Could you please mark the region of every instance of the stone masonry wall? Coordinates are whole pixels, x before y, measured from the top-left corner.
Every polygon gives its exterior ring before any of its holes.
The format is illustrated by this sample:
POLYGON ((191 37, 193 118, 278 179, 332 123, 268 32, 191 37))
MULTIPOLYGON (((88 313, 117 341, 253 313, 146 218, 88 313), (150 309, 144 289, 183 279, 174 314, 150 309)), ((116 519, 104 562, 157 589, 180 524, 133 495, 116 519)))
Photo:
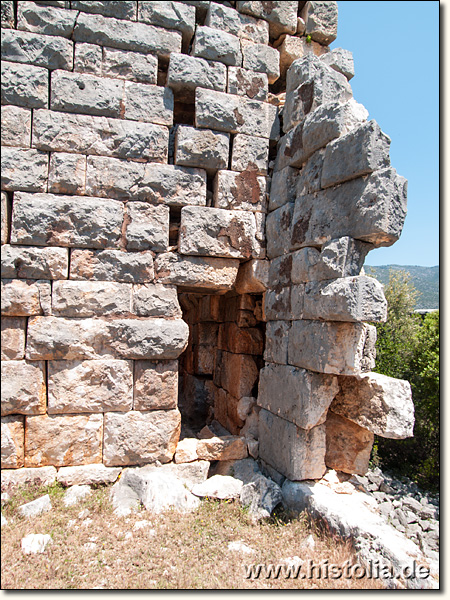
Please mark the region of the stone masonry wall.
POLYGON ((365 473, 374 433, 391 437, 411 436, 413 419, 409 385, 373 373, 375 333, 369 322, 386 319, 386 305, 381 286, 361 271, 367 251, 398 240, 406 212, 406 182, 389 165, 389 139, 353 98, 348 81, 354 73, 351 53, 327 48, 337 34, 337 2, 206 2, 94 1, 22 2, 2 1, 2 193, 2 440, 1 463, 3 469, 67 468, 94 465, 117 476, 117 467, 160 462, 240 458, 251 452, 273 474, 296 480, 322 477, 327 466, 348 472, 365 473), (198 380, 211 396, 204 417, 211 429, 201 435, 181 433, 180 403, 197 402, 198 380))

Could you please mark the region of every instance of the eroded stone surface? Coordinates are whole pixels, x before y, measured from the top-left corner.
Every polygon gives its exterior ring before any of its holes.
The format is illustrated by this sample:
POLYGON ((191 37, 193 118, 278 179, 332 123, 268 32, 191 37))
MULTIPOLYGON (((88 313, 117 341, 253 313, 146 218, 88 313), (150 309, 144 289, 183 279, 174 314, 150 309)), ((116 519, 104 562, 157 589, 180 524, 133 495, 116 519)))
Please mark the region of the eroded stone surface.
POLYGON ((193 100, 195 91, 197 87, 222 91, 226 91, 227 69, 223 63, 214 61, 209 61, 199 57, 195 57, 177 53, 171 53, 167 78, 167 84, 177 95, 185 100, 193 100))
POLYGON ((31 32, 10 30, 2 32, 1 50, 3 59, 17 63, 25 63, 52 70, 57 69, 62 69, 71 70, 73 67, 73 42, 62 37, 58 36, 36 34, 31 32))
POLYGON ((226 65, 237 66, 241 66, 242 62, 242 56, 240 44, 240 39, 236 36, 220 30, 205 26, 199 26, 196 30, 192 51, 193 56, 224 63, 226 65))
POLYGON ((1 185, 2 189, 9 191, 21 190, 31 192, 42 192, 46 191, 48 170, 48 154, 37 150, 8 147, 3 147, 1 155, 1 185))
POLYGON ((235 259, 205 257, 183 256, 170 252, 157 255, 155 263, 156 275, 156 279, 162 283, 170 283, 180 286, 190 288, 214 290, 227 290, 232 288, 237 276, 239 265, 239 261, 235 259))
POLYGON ((178 363, 175 361, 151 361, 141 360, 135 362, 135 380, 133 409, 138 411, 159 410, 170 410, 177 408, 178 390, 178 363))
POLYGON ((175 140, 175 161, 177 165, 203 168, 207 170, 225 169, 228 165, 229 149, 229 134, 214 131, 206 129, 197 129, 193 127, 180 125, 177 129, 175 140))
POLYGON ((354 474, 365 475, 368 469, 370 456, 374 439, 374 434, 342 416, 336 414, 330 410, 327 417, 326 428, 327 447, 325 460, 328 467, 347 473, 354 474))
POLYGON ((46 391, 45 364, 41 361, 8 360, 1 363, 1 375, 2 379, 1 394, 1 412, 2 416, 16 414, 29 415, 44 414, 46 411, 46 391))
POLYGON ((9 317, 3 316, 1 319, 1 361, 12 360, 19 360, 24 358, 25 344, 26 317, 9 317))
POLYGON ((56 478, 59 483, 66 487, 76 485, 95 485, 113 483, 115 482, 122 470, 120 467, 107 467, 102 464, 94 464, 90 465, 85 465, 66 467, 61 467, 58 471, 56 478))
POLYGON ((258 176, 256 170, 248 170, 238 173, 232 171, 220 170, 217 174, 214 183, 214 206, 218 208, 232 210, 242 210, 256 212, 265 212, 267 207, 266 178, 262 176, 258 176))
POLYGON ((53 283, 52 294, 52 314, 61 317, 84 317, 114 315, 128 315, 132 312, 131 301, 131 285, 123 283, 109 282, 57 281, 53 283))
POLYGON ((31 110, 17 106, 10 105, 1 107, 1 142, 2 146, 16 146, 28 148, 31 143, 31 110))
POLYGON ((13 316, 23 316, 46 315, 51 314, 51 287, 49 281, 41 280, 9 279, 2 279, 1 284, 1 311, 2 315, 13 316))
POLYGON ((112 281, 128 283, 144 283, 152 281, 154 277, 153 259, 153 255, 151 251, 136 252, 126 252, 118 250, 103 250, 97 251, 76 249, 71 252, 70 274, 70 278, 74 280, 93 280, 112 281))
POLYGON ((8 481, 8 476, 2 469, 16 469, 24 466, 24 417, 20 416, 1 416, 1 457, 2 479, 2 488, 8 481))

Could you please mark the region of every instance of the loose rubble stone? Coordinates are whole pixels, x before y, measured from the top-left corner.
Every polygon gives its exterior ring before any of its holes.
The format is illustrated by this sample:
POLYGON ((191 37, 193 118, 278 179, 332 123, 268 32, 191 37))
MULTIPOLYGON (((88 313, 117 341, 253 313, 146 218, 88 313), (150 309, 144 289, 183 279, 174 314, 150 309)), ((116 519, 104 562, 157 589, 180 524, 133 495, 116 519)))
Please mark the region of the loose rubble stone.
POLYGON ((76 280, 93 280, 112 281, 128 283, 143 283, 150 282, 154 279, 153 256, 151 251, 137 252, 126 252, 118 250, 103 250, 99 251, 85 250, 73 250, 71 254, 70 273, 70 278, 76 280))
POLYGON ((125 109, 124 118, 129 119, 171 126, 173 123, 173 117, 174 103, 173 92, 168 88, 139 83, 129 82, 125 82, 125 100, 124 98, 125 109))
POLYGON ((243 506, 247 507, 251 516, 258 521, 266 518, 270 518, 276 506, 282 503, 282 497, 281 488, 274 482, 260 474, 254 477, 253 480, 243 486, 240 495, 240 502, 243 506))
POLYGON ((51 153, 48 177, 48 191, 57 194, 65 194, 84 195, 86 192, 85 186, 86 178, 86 156, 78 154, 60 153, 51 153))
POLYGON ((20 360, 2 360, 1 367, 2 382, 1 399, 1 415, 22 414, 22 415, 45 414, 46 410, 46 394, 45 371, 45 365, 42 361, 32 362, 20 360))
POLYGON ((170 283, 182 287, 211 290, 231 290, 235 282, 239 267, 239 261, 235 259, 204 257, 181 256, 175 253, 165 253, 158 255, 155 262, 156 276, 157 281, 165 284, 170 283))
POLYGON ((42 554, 45 550, 47 546, 51 541, 51 536, 48 534, 30 534, 21 539, 21 547, 22 551, 25 555, 36 554, 42 554))
POLYGON ((26 318, 16 317, 5 317, 7 316, 1 318, 1 361, 16 360, 24 359, 25 341, 26 318))
MULTIPOLYGON (((101 76, 102 72, 103 48, 94 44, 82 43, 75 43, 74 72, 87 73, 94 75, 101 76)), ((108 76, 106 72, 104 76, 108 76)))
POLYGON ((256 551, 252 548, 246 544, 240 541, 236 541, 234 542, 229 542, 227 547, 230 551, 234 552, 238 552, 245 555, 251 555, 255 554, 256 551))
POLYGON ((174 459, 175 463, 180 464, 188 464, 193 462, 198 459, 197 451, 197 447, 198 441, 196 438, 184 438, 178 442, 174 459))
POLYGON ((337 71, 341 73, 349 80, 353 78, 355 74, 354 68, 354 64, 353 55, 350 51, 340 48, 334 48, 331 52, 326 54, 322 56, 322 60, 329 66, 337 71))
POLYGON ((16 146, 29 148, 31 143, 31 110, 24 108, 10 105, 1 107, 1 146, 16 146))
POLYGON ((131 314, 131 285, 122 283, 108 282, 57 281, 53 284, 52 293, 52 315, 64 317, 83 317, 131 314))
POLYGON ((152 361, 140 360, 135 362, 134 385, 134 394, 133 409, 138 411, 159 410, 169 410, 177 408, 178 388, 178 363, 175 361, 152 361))
POLYGON ((24 417, 20 416, 7 416, 1 418, 1 457, 2 479, 2 488, 9 483, 7 474, 3 469, 17 469, 24 466, 24 417))
POLYGON ((175 410, 146 412, 134 411, 123 413, 110 412, 105 414, 103 461, 106 466, 121 466, 150 463, 158 460, 163 463, 171 462, 179 439, 181 418, 179 411, 175 410))
POLYGON ((52 361, 48 362, 48 414, 75 413, 92 413, 112 411, 126 411, 132 409, 133 401, 133 365, 131 361, 117 360, 59 361, 52 361))
POLYGON ((2 315, 13 316, 21 316, 46 315, 51 314, 51 285, 49 281, 13 279, 2 279, 1 284, 1 311, 2 315))
POLYGON ((133 512, 139 511, 141 504, 138 494, 129 486, 123 484, 122 479, 119 479, 112 487, 110 493, 110 499, 116 516, 128 516, 133 512))
POLYGON ((150 250, 163 252, 168 250, 169 242, 169 207, 163 205, 155 206, 142 202, 129 202, 127 205, 127 222, 125 235, 127 249, 132 250, 150 250))
POLYGON ((228 69, 227 93, 241 96, 245 96, 252 100, 267 101, 268 97, 268 78, 266 73, 259 73, 239 67, 230 67, 228 69))
POLYGON ((22 149, 10 147, 3 147, 1 159, 1 185, 2 189, 9 191, 21 190, 31 192, 42 192, 46 191, 48 170, 48 154, 32 149, 22 149))
POLYGON ((167 77, 167 86, 173 90, 177 98, 181 98, 185 101, 193 101, 195 94, 195 89, 198 87, 220 91, 226 91, 227 75, 227 68, 223 63, 209 61, 202 58, 190 56, 183 54, 171 53, 167 77))
MULTIPOLYGON (((5 469, 2 468, 1 479, 2 488, 11 486, 21 486, 26 484, 39 485, 41 486, 53 484, 56 480, 57 471, 55 467, 51 466, 45 466, 47 467, 31 468, 5 469)), ((16 417, 6 417, 5 419, 13 419, 16 417)), ((23 438, 23 431, 22 433, 22 440, 23 438)))
POLYGON ((177 2, 168 1, 160 3, 150 2, 144 0, 138 4, 138 20, 142 22, 172 30, 178 30, 182 33, 184 46, 187 46, 194 34, 196 22, 195 18, 196 16, 194 7, 177 2))
POLYGON ((269 30, 268 23, 263 20, 258 20, 252 17, 240 13, 230 7, 215 3, 209 3, 208 12, 206 18, 205 25, 212 28, 223 31, 238 37, 254 41, 252 42, 269 45, 269 30))
POLYGON ((297 28, 297 22, 298 2, 289 1, 285 1, 281 3, 273 4, 268 4, 264 2, 246 1, 237 1, 237 9, 241 12, 268 21, 269 25, 270 37, 276 39, 283 33, 295 34, 297 28))
POLYGON ((73 485, 67 489, 63 497, 63 504, 67 507, 75 505, 92 493, 92 490, 90 486, 85 484, 79 485, 73 485))
POLYGON ((256 170, 248 170, 238 173, 233 171, 219 170, 214 182, 214 205, 216 208, 232 210, 242 210, 255 212, 260 211, 265 212, 267 207, 266 188, 266 178, 262 176, 258 176, 256 170))
POLYGON ((235 284, 235 288, 238 294, 259 293, 265 292, 269 285, 269 261, 263 260, 251 259, 240 266, 235 284))
POLYGON ((306 3, 302 13, 302 17, 306 24, 305 33, 311 36, 312 39, 322 44, 327 45, 331 44, 336 39, 337 33, 338 9, 337 2, 329 1, 322 1, 314 0, 306 3))
POLYGON ((122 470, 120 467, 107 467, 102 464, 93 464, 91 465, 86 465, 67 467, 61 467, 58 471, 56 479, 61 484, 67 487, 71 486, 88 485, 94 485, 114 483, 117 479, 122 470))
MULTIPOLYGON (((297 180, 299 173, 298 169, 287 167, 279 171, 274 172, 272 176, 272 180, 270 188, 269 207, 268 206, 270 212, 286 204, 295 202, 296 196, 296 190, 297 180)), ((272 238, 268 235, 268 241, 272 238)))
POLYGON ((243 438, 235 436, 225 436, 217 437, 215 436, 208 439, 202 439, 197 441, 197 455, 199 460, 215 461, 216 460, 221 461, 236 460, 246 458, 248 454, 246 444, 243 438))
POLYGON ((325 461, 328 467, 347 473, 363 475, 367 472, 374 438, 374 434, 342 416, 336 414, 330 410, 327 417, 326 426, 327 449, 326 454, 325 461))
POLYGON ((195 496, 213 498, 222 500, 227 499, 235 499, 240 497, 243 485, 242 481, 229 476, 215 475, 201 483, 197 484, 192 488, 192 492, 195 496))
POLYGON ((47 494, 35 500, 20 506, 18 510, 21 516, 28 518, 39 516, 41 514, 50 510, 51 510, 52 506, 49 495, 47 494))
MULTIPOLYGON (((134 52, 104 47, 101 65, 101 75, 104 77, 109 77, 150 84, 157 84, 157 79, 158 61, 156 56, 134 52)), ((88 46, 88 44, 76 44, 76 51, 79 46, 88 46)))
POLYGON ((236 134, 233 140, 231 167, 232 171, 255 171, 261 175, 267 175, 269 148, 269 143, 267 139, 250 136, 243 134, 236 134))
POLYGON ((20 2, 17 12, 17 29, 38 34, 43 34, 68 38, 72 35, 77 15, 77 11, 63 10, 49 6, 39 6, 39 5, 20 2))
POLYGON ((223 169, 228 166, 230 137, 229 134, 214 131, 206 129, 197 129, 193 127, 185 126, 178 126, 175 138, 175 164, 191 167, 200 167, 210 171, 212 170, 223 169))
POLYGON ((239 38, 226 32, 206 26, 198 26, 196 30, 192 51, 192 55, 198 57, 214 61, 218 61, 231 66, 242 66, 242 56, 240 42, 239 38))
POLYGON ((15 63, 24 63, 28 66, 28 71, 31 75, 32 69, 29 65, 33 65, 51 70, 60 69, 73 70, 73 42, 62 37, 58 36, 42 35, 23 31, 9 30, 2 32, 1 46, 2 58, 15 63))
POLYGON ((244 69, 246 69, 257 72, 262 72, 267 74, 269 84, 273 84, 280 76, 280 56, 278 50, 263 43, 258 44, 248 40, 242 40, 241 44, 243 59, 242 65, 244 69))

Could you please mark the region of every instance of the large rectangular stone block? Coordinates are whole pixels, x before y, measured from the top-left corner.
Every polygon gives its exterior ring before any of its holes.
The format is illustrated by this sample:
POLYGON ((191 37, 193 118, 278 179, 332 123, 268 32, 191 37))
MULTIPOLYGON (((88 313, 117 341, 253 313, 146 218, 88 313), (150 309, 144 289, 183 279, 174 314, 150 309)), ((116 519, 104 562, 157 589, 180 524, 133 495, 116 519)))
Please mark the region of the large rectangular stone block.
POLYGON ((124 117, 128 119, 153 123, 163 125, 171 126, 173 123, 174 99, 172 90, 167 87, 163 87, 141 83, 125 82, 124 113, 124 117))
POLYGON ((273 84, 280 76, 280 55, 277 49, 262 43, 254 43, 248 40, 242 40, 241 45, 243 57, 242 68, 257 72, 261 72, 267 74, 269 84, 273 84))
POLYGON ((291 167, 287 167, 279 171, 275 171, 273 174, 270 188, 269 207, 268 206, 270 212, 288 203, 294 203, 296 198, 296 191, 297 179, 299 174, 299 170, 291 167))
POLYGON ((136 0, 109 0, 106 2, 99 0, 89 0, 85 1, 77 0, 71 0, 71 9, 89 13, 100 14, 109 17, 114 17, 117 19, 124 19, 134 21, 137 19, 137 4, 136 0))
POLYGON ((241 96, 245 96, 252 100, 267 101, 269 92, 268 87, 268 78, 266 73, 260 73, 239 67, 228 67, 227 93, 241 96))
POLYGON ((51 310, 51 285, 49 281, 41 280, 9 279, 2 279, 1 284, 1 314, 8 316, 28 316, 50 314, 51 310))
POLYGON ((151 361, 141 360, 135 362, 135 377, 133 409, 137 411, 164 410, 171 410, 177 408, 178 393, 178 361, 151 361))
POLYGON ((289 364, 313 371, 324 373, 354 375, 370 370, 375 365, 375 345, 376 337, 373 332, 374 327, 366 324, 355 323, 322 322, 316 321, 300 320, 292 322, 289 337, 288 359, 289 364))
POLYGON ((52 289, 52 314, 61 317, 85 317, 109 315, 129 315, 131 311, 131 284, 110 282, 92 281, 54 281, 52 289))
POLYGON ((169 207, 163 205, 155 206, 142 202, 129 202, 126 207, 127 219, 125 234, 126 244, 127 249, 132 250, 151 250, 163 252, 167 250, 169 245, 169 207))
POLYGON ((105 414, 105 424, 103 462, 107 466, 122 466, 151 463, 158 461, 165 463, 172 461, 179 438, 181 427, 181 417, 179 411, 175 410, 160 410, 148 412, 132 411, 125 413, 110 412, 105 414))
POLYGON ((1 376, 2 380, 1 393, 1 416, 16 414, 28 415, 45 414, 46 410, 47 397, 45 367, 45 363, 41 361, 8 360, 1 363, 1 376))
MULTIPOLYGON (((157 57, 149 54, 143 54, 138 52, 126 51, 113 48, 94 46, 104 52, 100 58, 101 74, 104 77, 110 77, 150 84, 157 84, 158 61, 157 57)), ((87 44, 76 44, 76 53, 79 46, 92 46, 87 44)))
POLYGON ((5 316, 1 318, 1 360, 4 361, 10 360, 17 361, 24 358, 25 346, 26 317, 7 317, 5 316))
POLYGON ((289 321, 269 321, 266 326, 266 333, 264 357, 265 361, 285 365, 288 363, 288 339, 291 322, 289 321))
POLYGON ((48 154, 34 149, 26 149, 10 147, 3 147, 1 155, 1 188, 8 191, 14 191, 19 190, 31 192, 45 192, 47 188, 48 164, 48 154))
MULTIPOLYGON (((16 469, 24 466, 24 417, 20 416, 9 416, 1 418, 1 469, 16 469)), ((2 475, 2 485, 3 483, 3 473, 2 475)))
POLYGON ((11 105, 1 107, 1 146, 15 146, 29 148, 31 144, 31 110, 26 108, 11 105))
POLYGON ((25 441, 25 467, 38 467, 51 465, 56 466, 67 466, 98 463, 102 463, 103 414, 92 414, 88 415, 48 415, 30 416, 26 418, 25 441))
POLYGON ((352 474, 365 475, 368 471, 371 452, 374 440, 374 434, 342 416, 336 414, 330 410, 327 417, 326 426, 326 454, 325 459, 327 467, 346 473, 352 474))
POLYGON ((120 241, 124 210, 123 204, 118 201, 84 197, 58 196, 50 194, 31 194, 19 192, 15 194, 12 218, 11 243, 41 246, 69 246, 93 248, 117 247, 120 241))
POLYGON ((242 264, 240 267, 236 281, 235 288, 238 294, 248 294, 261 293, 265 292, 269 285, 269 261, 261 259, 252 259, 242 264))
POLYGON ((178 299, 177 290, 175 286, 168 286, 158 283, 154 284, 140 284, 133 286, 132 295, 132 312, 137 315, 143 317, 166 317, 164 318, 176 317, 181 318, 182 315, 178 299))
POLYGON ((267 175, 268 168, 269 148, 269 140, 262 138, 250 136, 243 134, 236 134, 233 140, 231 166, 232 171, 255 171, 259 174, 263 175, 267 175))
POLYGON ((238 66, 242 66, 242 57, 240 41, 238 37, 217 29, 205 26, 198 26, 195 34, 193 46, 191 51, 193 56, 224 63, 225 65, 238 66))
POLYGON ((353 78, 355 74, 353 55, 351 51, 341 48, 334 48, 331 52, 324 54, 321 58, 326 64, 335 70, 343 74, 349 80, 353 78))
POLYGON ((181 211, 181 222, 179 238, 179 253, 189 255, 210 256, 236 258, 251 258, 255 245, 256 224, 253 213, 241 211, 233 211, 214 208, 184 207, 181 211))
POLYGON ((126 252, 119 250, 103 250, 99 251, 83 250, 73 250, 71 255, 70 272, 70 278, 76 280, 84 280, 113 281, 127 283, 143 283, 152 281, 154 277, 153 256, 151 251, 137 252, 126 252))
POLYGON ((77 10, 65 10, 50 6, 41 6, 34 3, 26 2, 17 2, 17 29, 30 32, 37 34, 43 34, 68 38, 72 35, 77 15, 77 10))
POLYGON ((292 221, 294 213, 294 204, 288 202, 267 215, 266 220, 267 250, 267 254, 268 258, 274 258, 288 253, 290 249, 292 236, 292 221))
POLYGON ((269 41, 269 27, 267 22, 238 12, 233 8, 220 4, 210 1, 205 23, 206 26, 223 31, 238 37, 253 41, 255 43, 264 44, 268 45, 269 41))
POLYGON ((74 70, 75 72, 84 73, 100 76, 102 75, 103 47, 94 44, 82 43, 75 43, 74 70))
POLYGON ((39 248, 12 246, 6 244, 2 246, 1 255, 1 278, 8 278, 33 279, 55 280, 68 278, 68 264, 69 252, 67 248, 39 248))
POLYGON ((262 176, 258 176, 256 170, 250 170, 239 172, 219 170, 214 181, 214 206, 218 208, 232 210, 242 210, 256 212, 265 212, 267 207, 267 182, 266 178, 262 176))
POLYGON ((270 37, 275 39, 284 33, 295 34, 297 30, 297 18, 299 3, 294 1, 286 1, 274 3, 270 3, 259 1, 246 1, 238 1, 236 6, 239 12, 266 20, 269 24, 270 37))
POLYGON ((61 153, 51 153, 48 177, 48 191, 57 194, 64 194, 83 195, 87 192, 85 188, 86 182, 86 156, 81 154, 61 153))
POLYGON ((248 327, 244 328, 239 327, 233 322, 225 323, 220 326, 219 335, 217 343, 217 347, 221 350, 238 354, 257 355, 261 355, 263 352, 264 341, 262 331, 257 328, 248 327))
POLYGON ((326 433, 325 424, 319 425, 307 431, 286 420, 279 417, 262 408, 259 414, 259 456, 266 462, 283 475, 292 481, 308 479, 320 479, 326 471, 325 461, 326 441, 326 433))
POLYGON ((166 127, 149 123, 139 123, 127 120, 87 115, 80 115, 42 110, 34 111, 33 124, 33 146, 42 150, 78 153, 90 155, 102 155, 140 161, 148 161, 166 163, 168 150, 169 132, 166 127))
POLYGON ((305 22, 305 33, 314 40, 324 45, 328 45, 334 41, 337 35, 338 13, 338 4, 334 1, 313 0, 306 2, 301 14, 305 22))
POLYGON ((253 396, 252 392, 258 378, 259 373, 255 358, 250 355, 232 353, 223 351, 216 358, 216 362, 215 383, 226 390, 235 398, 239 399, 244 397, 253 396))
POLYGON ((163 253, 158 255, 155 261, 156 280, 162 283, 171 283, 183 288, 193 288, 196 290, 209 290, 224 291, 232 289, 236 279, 239 267, 239 260, 234 259, 186 256, 182 256, 176 253, 163 253))
POLYGON ((210 61, 200 58, 177 53, 171 53, 167 77, 167 86, 171 88, 178 98, 182 98, 185 101, 192 101, 195 95, 195 89, 198 87, 220 91, 226 91, 227 79, 227 68, 223 63, 210 61))
POLYGON ((12 30, 2 31, 1 46, 2 59, 17 63, 23 63, 53 70, 60 69, 72 70, 73 66, 73 42, 62 37, 37 34, 30 32, 12 30))
POLYGON ((1 100, 2 104, 20 105, 29 108, 48 108, 48 88, 49 74, 46 69, 34 66, 15 63, 2 60, 1 65, 1 100))
POLYGON ((65 361, 48 361, 48 414, 75 413, 103 413, 109 411, 127 411, 132 409, 133 399, 133 361, 118 360, 65 361))
POLYGON ((142 22, 172 30, 177 30, 181 32, 183 37, 183 44, 186 49, 194 34, 196 23, 196 13, 194 7, 177 2, 168 1, 158 2, 142 0, 138 6, 138 20, 142 22))
POLYGON ((218 169, 223 169, 228 166, 229 156, 230 136, 226 133, 180 125, 177 129, 175 137, 175 164, 180 165, 194 167, 199 167, 214 172, 218 169))

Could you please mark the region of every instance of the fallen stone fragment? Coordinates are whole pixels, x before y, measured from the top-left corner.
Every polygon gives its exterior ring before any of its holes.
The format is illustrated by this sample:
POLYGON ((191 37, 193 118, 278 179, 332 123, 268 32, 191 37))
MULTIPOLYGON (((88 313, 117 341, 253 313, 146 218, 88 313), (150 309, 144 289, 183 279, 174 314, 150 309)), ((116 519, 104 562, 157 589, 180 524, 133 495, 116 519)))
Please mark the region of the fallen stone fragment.
POLYGON ((243 554, 251 555, 256 553, 256 551, 244 543, 239 541, 235 541, 237 542, 229 542, 227 548, 231 551, 235 552, 239 552, 243 554))
POLYGON ((246 444, 243 438, 235 436, 229 436, 217 437, 215 436, 209 439, 202 439, 197 442, 197 455, 199 460, 206 460, 211 461, 218 460, 222 461, 246 458, 248 454, 246 444))
POLYGON ((266 518, 270 518, 274 509, 283 501, 281 488, 274 482, 260 474, 255 476, 252 481, 243 486, 240 495, 240 502, 244 507, 248 507, 249 513, 255 520, 259 521, 266 518))
POLYGON ((243 485, 242 481, 229 476, 215 475, 202 483, 196 485, 192 488, 192 492, 195 496, 213 498, 222 500, 239 498, 242 490, 243 485))
POLYGON ((114 483, 123 469, 120 467, 107 467, 102 464, 92 464, 90 465, 85 465, 65 467, 61 467, 58 471, 56 478, 59 483, 67 487, 73 486, 94 485, 114 483))
POLYGON ((25 555, 36 554, 41 554, 45 551, 46 547, 51 541, 51 536, 47 534, 30 534, 21 539, 21 545, 22 551, 25 555))
POLYGON ((63 504, 67 507, 72 506, 78 503, 92 493, 92 488, 88 485, 73 485, 67 489, 63 497, 63 504))
POLYGON ((20 506, 18 510, 21 516, 29 518, 38 516, 43 513, 51 510, 52 506, 50 499, 50 496, 47 494, 35 500, 20 506))
POLYGON ((175 464, 186 464, 191 463, 198 460, 197 447, 199 441, 195 438, 185 438, 180 440, 177 446, 174 458, 175 464))
POLYGON ((136 512, 141 506, 140 500, 138 494, 128 486, 123 484, 120 478, 112 487, 110 493, 110 498, 114 511, 117 516, 129 516, 132 512, 136 512))
POLYGON ((1 527, 3 527, 7 525, 8 524, 8 520, 3 516, 5 515, 1 514, 1 527))

